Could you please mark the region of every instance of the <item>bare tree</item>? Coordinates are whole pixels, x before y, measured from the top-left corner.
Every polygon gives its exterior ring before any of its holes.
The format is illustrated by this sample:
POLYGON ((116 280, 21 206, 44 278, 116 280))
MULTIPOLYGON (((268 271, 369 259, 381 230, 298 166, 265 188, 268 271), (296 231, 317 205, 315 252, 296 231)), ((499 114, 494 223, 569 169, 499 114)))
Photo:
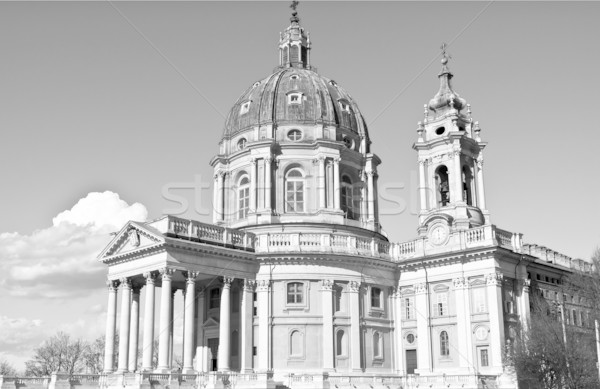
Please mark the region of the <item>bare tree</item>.
POLYGON ((9 376, 14 376, 17 374, 16 370, 13 365, 9 363, 10 362, 4 360, 0 360, 0 375, 9 376))
POLYGON ((68 334, 59 332, 47 340, 39 347, 35 349, 33 358, 25 363, 26 367, 26 375, 31 376, 46 376, 58 371, 70 374, 70 375, 81 371, 84 365, 83 361, 84 351, 86 347, 86 342, 80 339, 72 340, 68 334))
POLYGON ((596 250, 592 258, 594 265, 592 269, 575 270, 562 284, 562 289, 555 302, 547 300, 535 293, 530 294, 534 309, 531 315, 530 325, 516 340, 512 348, 507 354, 507 360, 515 369, 522 388, 529 389, 594 389, 600 387, 596 365, 597 359, 593 326, 593 317, 600 317, 600 265, 600 250, 596 250), (573 304, 576 299, 580 310, 584 309, 590 312, 590 319, 585 322, 580 321, 577 326, 568 324, 568 316, 572 313, 575 318, 575 312, 564 305, 568 302, 563 296, 569 296, 568 303, 573 304))

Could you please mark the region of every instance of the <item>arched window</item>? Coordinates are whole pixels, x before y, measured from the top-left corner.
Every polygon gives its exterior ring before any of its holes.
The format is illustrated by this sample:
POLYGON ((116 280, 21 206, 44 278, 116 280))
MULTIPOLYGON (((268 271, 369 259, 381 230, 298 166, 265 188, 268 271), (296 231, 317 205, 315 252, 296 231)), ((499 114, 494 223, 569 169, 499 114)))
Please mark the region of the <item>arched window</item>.
POLYGON ((285 208, 286 212, 304 212, 304 178, 300 169, 295 168, 290 170, 286 175, 285 196, 285 208))
POLYGON ((250 188, 248 176, 243 176, 240 180, 238 186, 238 219, 244 219, 247 217, 249 209, 249 198, 250 188))
POLYGON ((448 335, 446 331, 442 331, 440 334, 440 355, 443 356, 448 356, 450 355, 449 344, 449 339, 448 335))
POLYGON ((342 178, 341 192, 340 194, 341 198, 340 204, 341 208, 345 213, 347 218, 355 220, 358 220, 360 216, 360 189, 354 187, 351 180, 348 176, 344 175, 342 178))
POLYGON ((472 191, 473 179, 472 173, 468 166, 464 166, 462 172, 463 194, 463 198, 467 203, 469 205, 473 205, 472 191))
POLYGON ((371 289, 371 308, 382 308, 381 303, 381 293, 382 295, 381 289, 374 287, 372 288, 371 289))
POLYGON ((449 185, 448 176, 448 170, 446 166, 442 165, 437 168, 435 173, 436 189, 437 199, 439 207, 445 206, 449 203, 450 199, 449 185))
POLYGON ((290 337, 290 356, 293 356, 298 357, 303 355, 303 335, 300 331, 296 330, 295 330, 291 332, 290 337))
POLYGON ((373 334, 373 357, 376 358, 381 358, 383 357, 382 353, 383 347, 383 340, 381 335, 378 331, 373 334))
POLYGON ((343 356, 347 355, 347 351, 346 338, 345 332, 343 330, 339 330, 336 334, 336 356, 343 356))

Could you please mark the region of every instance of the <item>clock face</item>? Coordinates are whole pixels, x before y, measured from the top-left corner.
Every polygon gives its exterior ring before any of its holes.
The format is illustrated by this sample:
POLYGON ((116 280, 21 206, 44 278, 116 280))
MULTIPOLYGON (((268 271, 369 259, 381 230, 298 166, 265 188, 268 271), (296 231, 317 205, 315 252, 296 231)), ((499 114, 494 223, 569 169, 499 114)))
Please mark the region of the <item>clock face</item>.
POLYGON ((430 231, 430 239, 431 243, 435 245, 439 245, 444 244, 448 236, 448 232, 447 227, 446 227, 442 225, 439 225, 435 227, 430 231))

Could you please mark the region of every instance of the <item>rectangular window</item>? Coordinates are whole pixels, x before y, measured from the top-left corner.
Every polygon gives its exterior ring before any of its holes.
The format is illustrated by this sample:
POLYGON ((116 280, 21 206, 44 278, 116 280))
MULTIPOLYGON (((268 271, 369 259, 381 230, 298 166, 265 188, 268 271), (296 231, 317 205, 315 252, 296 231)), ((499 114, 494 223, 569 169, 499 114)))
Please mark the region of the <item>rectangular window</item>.
POLYGON ((489 360, 488 349, 480 349, 480 361, 481 367, 488 367, 489 365, 489 360))
POLYGON ((438 293, 437 296, 437 305, 436 309, 438 316, 444 316, 448 314, 447 309, 447 293, 438 293))
POLYGON ((215 288, 210 291, 209 309, 219 308, 220 306, 220 290, 217 288, 215 288))
POLYGON ((249 203, 250 199, 249 192, 249 187, 244 187, 239 189, 239 196, 238 213, 238 217, 239 219, 243 219, 247 217, 249 209, 249 203))
POLYGON ((287 304, 302 304, 303 302, 304 284, 296 282, 292 282, 287 284, 287 304))
POLYGON ((303 197, 304 193, 303 186, 303 181, 288 181, 286 187, 286 212, 304 212, 304 201, 303 197))
POLYGON ((371 307, 374 308, 381 308, 381 289, 377 288, 371 288, 371 307))
POLYGON ((404 299, 404 307, 405 319, 408 320, 413 320, 414 316, 413 297, 409 297, 404 299))
POLYGON ((475 288, 472 290, 473 298, 473 312, 476 313, 483 313, 487 311, 486 306, 486 296, 485 289, 483 288, 475 288))

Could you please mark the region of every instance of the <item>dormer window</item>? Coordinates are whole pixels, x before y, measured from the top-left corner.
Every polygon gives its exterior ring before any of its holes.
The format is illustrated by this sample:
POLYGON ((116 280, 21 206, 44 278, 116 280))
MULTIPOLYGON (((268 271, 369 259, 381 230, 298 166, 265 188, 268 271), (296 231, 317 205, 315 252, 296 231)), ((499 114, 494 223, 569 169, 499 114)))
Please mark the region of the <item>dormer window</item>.
POLYGON ((351 111, 350 104, 346 101, 340 101, 340 106, 343 112, 345 112, 350 113, 351 111))
POLYGON ((249 110, 250 105, 250 101, 247 102, 242 104, 240 110, 240 114, 244 114, 248 112, 249 110))
POLYGON ((256 82, 253 84, 253 88, 258 87, 256 86, 260 85, 260 82, 256 81, 258 82, 256 82))
POLYGON ((288 94, 288 104, 301 104, 302 102, 302 93, 296 92, 288 94))
POLYGON ((290 76, 290 79, 295 80, 299 79, 299 76, 296 74, 294 74, 290 76))

